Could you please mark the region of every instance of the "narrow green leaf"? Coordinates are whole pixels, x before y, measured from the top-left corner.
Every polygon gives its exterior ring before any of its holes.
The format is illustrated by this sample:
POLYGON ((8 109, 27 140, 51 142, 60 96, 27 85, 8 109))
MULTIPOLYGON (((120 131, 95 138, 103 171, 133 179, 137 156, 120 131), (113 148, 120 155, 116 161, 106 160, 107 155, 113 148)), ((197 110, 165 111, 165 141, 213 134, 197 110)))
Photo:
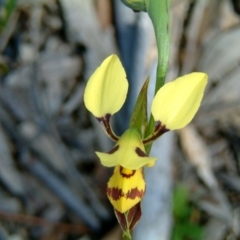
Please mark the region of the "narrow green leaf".
POLYGON ((135 11, 146 11, 145 1, 143 0, 121 0, 123 4, 124 4, 130 8, 134 9, 132 10, 135 11))
POLYGON ((200 226, 194 224, 188 223, 181 223, 174 227, 172 239, 175 240, 175 239, 182 240, 188 239, 193 240, 198 240, 202 239, 203 233, 203 228, 200 226))
POLYGON ((0 34, 6 26, 9 19, 12 13, 16 6, 17 1, 15 0, 8 0, 5 4, 5 6, 1 7, 0 8, 1 12, 2 10, 2 14, 0 16, 0 34))
POLYGON ((144 135, 148 120, 147 117, 147 93, 149 81, 149 76, 143 85, 136 102, 135 105, 130 121, 130 127, 135 127, 139 130, 140 134, 144 135))

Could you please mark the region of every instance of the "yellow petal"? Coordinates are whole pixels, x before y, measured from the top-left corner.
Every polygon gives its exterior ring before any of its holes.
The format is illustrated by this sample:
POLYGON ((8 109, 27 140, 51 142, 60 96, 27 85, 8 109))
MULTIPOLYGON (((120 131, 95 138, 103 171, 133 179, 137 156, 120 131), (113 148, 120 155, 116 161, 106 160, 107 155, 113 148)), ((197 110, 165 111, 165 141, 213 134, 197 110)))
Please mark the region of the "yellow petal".
POLYGON ((142 169, 132 170, 124 168, 120 166, 116 166, 114 172, 107 185, 107 195, 111 203, 114 207, 117 210, 122 213, 126 212, 139 202, 140 202, 145 192, 145 183, 143 175, 143 171, 142 169))
POLYGON ((145 165, 148 167, 153 167, 155 165, 155 161, 152 161, 148 163, 145 165))
POLYGON ((166 126, 166 128, 171 130, 183 128, 185 126, 192 120, 198 109, 202 100, 205 87, 207 83, 207 76, 205 73, 195 72, 178 78, 174 81, 168 83, 163 86, 157 93, 153 101, 152 106, 152 113, 155 121, 159 121, 166 126))
POLYGON ((132 128, 125 131, 125 132, 120 138, 114 147, 110 152, 106 153, 96 152, 97 155, 100 159, 102 165, 108 167, 112 167, 117 165, 121 165, 125 168, 132 169, 138 169, 149 163, 153 165, 152 162, 157 160, 157 158, 152 157, 148 157, 145 152, 144 146, 140 137, 136 129, 132 128))
POLYGON ((103 63, 96 70, 92 75, 89 80, 86 87, 84 95, 84 101, 87 109, 96 117, 102 117, 108 114, 113 114, 119 110, 122 106, 125 101, 128 89, 128 82, 126 78, 126 74, 124 69, 119 59, 116 55, 111 55, 103 61, 103 63))

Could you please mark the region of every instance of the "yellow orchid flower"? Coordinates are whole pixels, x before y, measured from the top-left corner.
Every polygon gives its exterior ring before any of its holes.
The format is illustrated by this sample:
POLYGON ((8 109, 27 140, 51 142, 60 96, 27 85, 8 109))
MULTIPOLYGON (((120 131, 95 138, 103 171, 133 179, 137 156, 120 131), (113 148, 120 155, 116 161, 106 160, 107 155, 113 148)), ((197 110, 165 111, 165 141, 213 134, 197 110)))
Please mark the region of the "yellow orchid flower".
POLYGON ((116 142, 115 146, 108 153, 96 152, 102 164, 107 167, 111 167, 116 166, 113 175, 108 183, 107 192, 108 197, 115 209, 122 213, 130 209, 141 200, 145 191, 145 184, 142 172, 142 167, 147 166, 153 166, 156 158, 147 156, 143 146, 150 143, 167 131, 183 128, 191 121, 199 108, 207 81, 207 74, 199 72, 188 74, 164 85, 157 93, 153 100, 151 111, 155 121, 155 129, 150 135, 142 139, 138 133, 138 129, 134 128, 127 129, 120 138, 113 131, 110 125, 110 119, 113 114, 120 110, 125 101, 128 89, 128 84, 125 71, 119 59, 116 55, 111 55, 103 61, 99 68, 92 74, 87 84, 84 95, 84 101, 87 109, 95 116, 111 139, 116 142), (131 177, 124 177, 125 175, 131 177))

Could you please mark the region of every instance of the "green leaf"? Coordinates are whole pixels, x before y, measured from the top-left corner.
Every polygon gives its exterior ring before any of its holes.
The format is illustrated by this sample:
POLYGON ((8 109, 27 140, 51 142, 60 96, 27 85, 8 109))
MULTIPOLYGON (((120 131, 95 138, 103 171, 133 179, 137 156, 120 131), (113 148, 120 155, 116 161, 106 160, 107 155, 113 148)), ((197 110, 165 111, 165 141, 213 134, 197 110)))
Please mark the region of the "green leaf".
POLYGON ((188 192, 187 188, 182 185, 178 185, 175 189, 174 191, 173 198, 173 212, 175 217, 178 218, 184 218, 189 217, 191 209, 188 202, 189 196, 188 197, 188 192))
POLYGON ((9 71, 9 67, 6 62, 2 59, 0 57, 0 76, 3 75, 7 74, 9 71))
POLYGON ((2 13, 0 16, 0 34, 6 26, 9 19, 12 13, 16 6, 17 1, 15 0, 7 0, 7 3, 6 1, 5 6, 1 7, 0 8, 0 9, 2 13))
POLYGON ((183 224, 179 224, 174 227, 172 236, 172 240, 183 240, 187 239, 192 240, 199 240, 201 239, 203 235, 203 231, 202 227, 198 226, 194 224, 188 223, 181 223, 183 224))
POLYGON ((146 11, 145 1, 143 0, 121 0, 123 4, 124 4, 130 8, 134 9, 132 10, 135 11, 146 11))
POLYGON ((136 127, 139 131, 142 137, 142 135, 144 135, 148 120, 147 117, 147 93, 149 81, 149 76, 143 85, 134 107, 130 121, 130 128, 132 127, 136 127))
POLYGON ((186 224, 185 227, 187 230, 188 237, 195 240, 202 239, 203 233, 203 229, 202 227, 195 224, 186 224))

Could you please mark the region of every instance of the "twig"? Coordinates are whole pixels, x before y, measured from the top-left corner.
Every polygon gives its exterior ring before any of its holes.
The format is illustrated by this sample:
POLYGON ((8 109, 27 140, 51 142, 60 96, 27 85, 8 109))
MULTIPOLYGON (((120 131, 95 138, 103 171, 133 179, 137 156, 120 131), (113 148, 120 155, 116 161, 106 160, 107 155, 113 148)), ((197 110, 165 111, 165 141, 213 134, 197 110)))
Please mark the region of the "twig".
POLYGON ((76 233, 81 234, 88 233, 89 231, 89 229, 82 224, 71 224, 65 223, 53 222, 49 220, 46 219, 33 216, 26 215, 20 214, 16 214, 4 212, 0 211, 0 220, 9 221, 17 223, 21 223, 32 226, 38 226, 50 228, 53 228, 58 231, 66 233, 76 233))

